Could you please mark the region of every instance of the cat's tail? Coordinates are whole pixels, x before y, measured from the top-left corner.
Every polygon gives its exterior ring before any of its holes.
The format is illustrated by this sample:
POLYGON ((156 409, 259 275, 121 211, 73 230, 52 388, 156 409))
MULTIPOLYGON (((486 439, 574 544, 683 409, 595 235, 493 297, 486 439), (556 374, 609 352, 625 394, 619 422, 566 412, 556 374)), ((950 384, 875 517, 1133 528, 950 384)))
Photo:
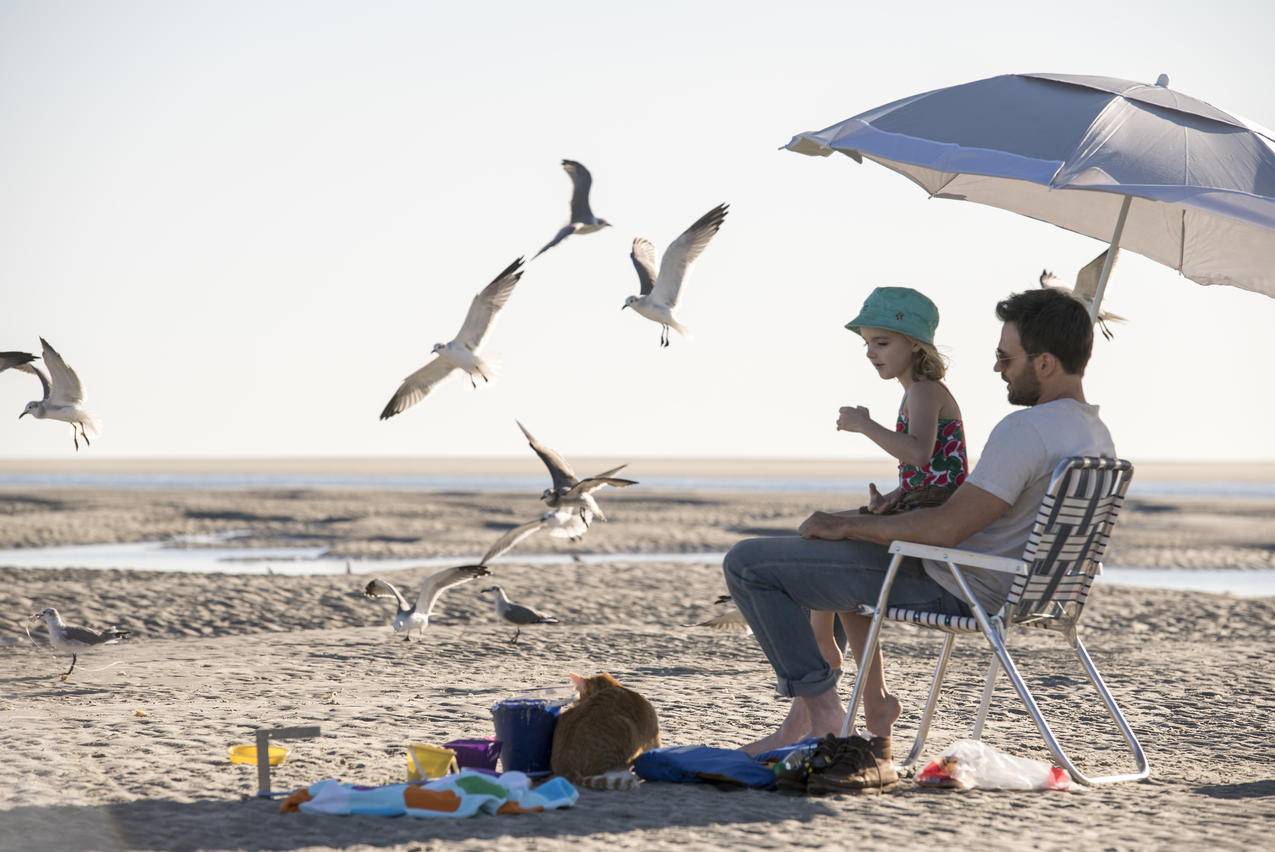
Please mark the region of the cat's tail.
POLYGON ((636 790, 640 783, 640 779, 627 767, 610 770, 601 774, 582 778, 579 782, 579 786, 591 789, 606 790, 620 790, 629 791, 636 790))

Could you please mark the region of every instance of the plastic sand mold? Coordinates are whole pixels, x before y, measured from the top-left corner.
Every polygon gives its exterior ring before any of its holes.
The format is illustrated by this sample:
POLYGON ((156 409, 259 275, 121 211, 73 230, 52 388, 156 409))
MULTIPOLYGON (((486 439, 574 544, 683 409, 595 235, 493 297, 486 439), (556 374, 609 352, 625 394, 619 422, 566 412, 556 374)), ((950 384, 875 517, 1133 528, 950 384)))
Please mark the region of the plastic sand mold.
MULTIPOLYGON (((257 761, 257 746, 252 744, 239 744, 228 747, 229 758, 232 763, 254 765, 257 761)), ((268 748, 267 757, 270 766, 277 766, 283 763, 290 750, 283 746, 270 745, 268 748)))
POLYGON ((449 748, 444 748, 428 744, 413 743, 407 746, 406 753, 408 781, 416 781, 436 779, 459 771, 456 752, 449 748))

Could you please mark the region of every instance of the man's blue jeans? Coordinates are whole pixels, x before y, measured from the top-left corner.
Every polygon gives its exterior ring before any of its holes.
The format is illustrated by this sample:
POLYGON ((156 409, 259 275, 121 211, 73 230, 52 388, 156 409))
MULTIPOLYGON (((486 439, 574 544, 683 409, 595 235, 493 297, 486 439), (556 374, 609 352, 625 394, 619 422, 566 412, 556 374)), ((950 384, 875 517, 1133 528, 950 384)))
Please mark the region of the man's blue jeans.
MULTIPOLYGON (((788 696, 815 695, 835 686, 840 675, 823 658, 810 624, 810 610, 835 611, 853 609, 862 604, 876 605, 891 557, 885 546, 863 542, 808 540, 796 536, 746 539, 733 546, 723 561, 726 584, 776 673, 778 693, 788 696)), ((889 596, 889 605, 948 614, 971 615, 969 607, 926 575, 920 560, 909 557, 901 564, 889 596)))

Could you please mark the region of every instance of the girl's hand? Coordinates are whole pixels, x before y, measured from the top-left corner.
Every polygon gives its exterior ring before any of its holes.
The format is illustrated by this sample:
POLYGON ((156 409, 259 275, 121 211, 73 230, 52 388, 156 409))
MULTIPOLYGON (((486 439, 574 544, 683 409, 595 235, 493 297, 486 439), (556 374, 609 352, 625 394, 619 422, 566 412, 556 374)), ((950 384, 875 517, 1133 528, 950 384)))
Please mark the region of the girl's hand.
POLYGON ((839 417, 837 421, 837 429, 841 431, 856 432, 863 432, 872 421, 867 408, 863 406, 848 406, 839 408, 839 417))

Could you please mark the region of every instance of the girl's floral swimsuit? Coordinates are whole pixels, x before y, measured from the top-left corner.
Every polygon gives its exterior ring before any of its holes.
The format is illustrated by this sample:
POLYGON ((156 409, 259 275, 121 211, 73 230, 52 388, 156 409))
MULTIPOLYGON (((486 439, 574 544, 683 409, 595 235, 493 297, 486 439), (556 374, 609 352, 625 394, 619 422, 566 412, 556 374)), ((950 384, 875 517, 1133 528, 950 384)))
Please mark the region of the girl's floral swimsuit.
MULTIPOLYGON (((902 492, 898 511, 940 505, 964 482, 968 473, 968 455, 961 419, 939 419, 935 445, 930 461, 925 467, 919 467, 901 462, 898 467, 902 492)), ((906 413, 900 412, 896 424, 896 432, 905 433, 909 430, 906 413)))

